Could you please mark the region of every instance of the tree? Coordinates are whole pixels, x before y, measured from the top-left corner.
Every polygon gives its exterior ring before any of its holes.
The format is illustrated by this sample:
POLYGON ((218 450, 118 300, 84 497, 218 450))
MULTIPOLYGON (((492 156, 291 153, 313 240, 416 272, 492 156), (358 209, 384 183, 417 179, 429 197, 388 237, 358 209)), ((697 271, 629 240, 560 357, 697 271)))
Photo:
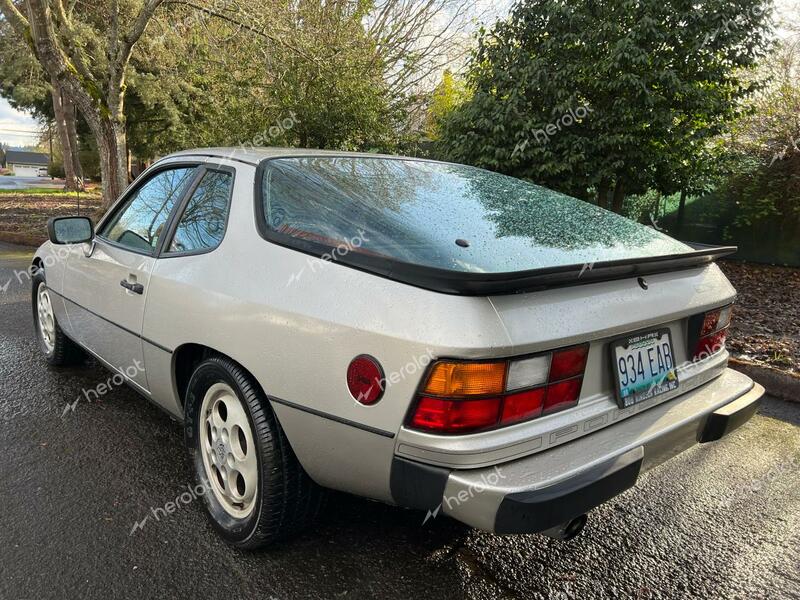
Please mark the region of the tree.
MULTIPOLYGON (((423 104, 419 99, 435 84, 439 69, 465 52, 464 33, 472 14, 469 0, 392 0, 323 2, 316 0, 271 3, 238 1, 236 14, 223 16, 230 22, 246 23, 241 32, 252 36, 237 36, 228 72, 247 76, 246 83, 237 83, 238 96, 235 103, 247 109, 230 111, 237 116, 228 132, 241 131, 240 123, 252 123, 254 114, 261 119, 243 139, 249 139, 269 125, 295 114, 294 124, 282 137, 288 144, 323 148, 396 150, 408 137, 416 135, 419 123, 412 109, 423 104), (251 100, 240 97, 252 91, 258 97, 251 100)), ((214 20, 203 20, 200 25, 208 31, 214 28, 214 20)))
POLYGON ((0 39, 5 50, 0 59, 0 94, 8 99, 13 107, 31 112, 38 119, 55 124, 60 145, 65 151, 61 166, 64 172, 65 190, 83 189, 81 164, 78 155, 78 140, 75 107, 71 101, 53 81, 48 85, 41 67, 31 55, 24 43, 10 28, 7 22, 1 22, 0 27, 0 39))
POLYGON ((0 10, 19 36, 29 43, 33 52, 55 89, 60 89, 75 103, 95 137, 100 156, 104 205, 108 206, 119 196, 128 182, 126 137, 124 108, 127 69, 134 46, 138 42, 163 0, 124 1, 114 0, 108 4, 97 3, 93 10, 77 12, 73 3, 67 8, 61 0, 54 0, 52 11, 50 0, 24 0, 21 5, 27 13, 27 18, 11 0, 0 0, 0 10))
POLYGON ((313 1, 268 4, 243 0, 220 8, 217 2, 206 8, 170 4, 170 23, 155 18, 151 34, 142 39, 131 61, 129 109, 137 111, 137 119, 130 119, 131 145, 139 156, 148 157, 186 146, 293 145, 326 148, 356 149, 392 146, 399 116, 392 104, 383 75, 383 65, 374 43, 364 31, 364 2, 332 3, 313 1))
POLYGON ((407 109, 416 99, 424 81, 445 54, 456 54, 466 0, 432 0, 420 3, 401 0, 322 2, 318 0, 266 3, 250 0, 203 4, 191 2, 176 4, 168 0, 169 22, 157 15, 132 57, 128 106, 147 111, 135 120, 129 117, 131 144, 138 152, 169 151, 171 145, 282 145, 340 149, 398 149, 412 128, 407 109), (432 23, 453 12, 449 20, 435 28, 432 23), (403 47, 406 61, 400 60, 403 47))
POLYGON ((734 226, 751 227, 760 221, 774 219, 783 228, 791 229, 800 226, 800 33, 781 42, 761 67, 756 76, 767 80, 768 84, 750 102, 751 112, 739 120, 725 143, 729 168, 729 175, 719 191, 737 204, 734 226))
POLYGON ((80 162, 75 110, 75 105, 56 80, 51 78, 51 94, 56 130, 58 134, 61 148, 66 190, 84 190, 83 175, 80 162))
POLYGON ((180 148, 214 145, 290 145, 350 149, 396 149, 406 133, 407 108, 441 62, 458 51, 468 0, 344 0, 333 2, 317 0, 135 0, 0 0, 0 12, 39 63, 43 82, 61 88, 60 101, 74 103, 93 136, 92 144, 85 140, 83 146, 98 149, 106 205, 113 201, 126 184, 130 153, 145 161, 180 148))
POLYGON ((272 123, 285 120, 292 125, 281 132, 290 144, 309 147, 356 150, 392 146, 400 115, 394 106, 384 75, 384 66, 375 41, 368 34, 363 24, 371 4, 366 2, 346 2, 330 4, 314 0, 297 2, 289 9, 286 21, 291 32, 292 46, 272 45, 264 73, 256 80, 262 83, 265 99, 276 107, 278 113, 272 123))
POLYGON ((470 97, 470 92, 464 81, 446 69, 442 75, 442 80, 432 93, 428 110, 428 118, 426 128, 426 132, 430 140, 439 140, 441 133, 441 123, 470 97))
POLYGON ((767 7, 759 0, 692 2, 688 0, 613 0, 601 3, 590 0, 520 0, 512 10, 510 18, 481 33, 470 65, 469 81, 475 95, 444 122, 443 151, 451 158, 527 178, 586 199, 592 190, 598 204, 620 211, 626 193, 641 193, 651 186, 667 193, 680 189, 688 176, 678 158, 693 159, 711 136, 721 134, 743 110, 741 103, 757 86, 741 76, 766 52, 770 27, 767 7))

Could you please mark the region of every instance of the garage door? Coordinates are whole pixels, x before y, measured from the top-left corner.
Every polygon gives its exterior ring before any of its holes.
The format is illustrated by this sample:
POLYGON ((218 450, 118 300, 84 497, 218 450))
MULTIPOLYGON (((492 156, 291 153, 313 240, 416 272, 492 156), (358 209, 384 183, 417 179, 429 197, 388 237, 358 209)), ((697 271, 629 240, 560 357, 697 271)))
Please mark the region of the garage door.
POLYGON ((39 168, 31 166, 24 166, 14 165, 13 169, 16 177, 37 177, 39 168))

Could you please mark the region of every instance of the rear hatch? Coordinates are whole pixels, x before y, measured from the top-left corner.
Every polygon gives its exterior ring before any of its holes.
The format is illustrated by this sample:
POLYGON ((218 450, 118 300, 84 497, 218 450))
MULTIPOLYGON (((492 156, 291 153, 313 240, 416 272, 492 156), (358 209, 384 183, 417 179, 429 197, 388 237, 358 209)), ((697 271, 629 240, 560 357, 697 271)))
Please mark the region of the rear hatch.
POLYGON ((706 264, 732 249, 691 247, 655 230, 588 203, 518 179, 467 166, 411 159, 357 155, 313 155, 267 159, 260 165, 259 224, 262 235, 273 242, 409 284, 444 293, 475 295, 508 294, 679 269, 706 264))

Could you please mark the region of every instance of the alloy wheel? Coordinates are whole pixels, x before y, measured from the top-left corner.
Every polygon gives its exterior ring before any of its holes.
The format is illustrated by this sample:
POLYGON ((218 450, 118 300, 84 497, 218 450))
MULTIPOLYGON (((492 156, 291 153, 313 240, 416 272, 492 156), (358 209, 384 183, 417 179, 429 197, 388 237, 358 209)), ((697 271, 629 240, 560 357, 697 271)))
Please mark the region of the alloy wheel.
POLYGON ((257 496, 258 482, 258 463, 252 430, 245 408, 232 388, 224 383, 216 383, 209 388, 204 397, 201 407, 200 447, 207 478, 213 493, 226 512, 237 519, 247 517, 253 510, 257 496))
POLYGON ((54 352, 56 335, 55 324, 55 319, 51 300, 48 289, 45 284, 41 284, 39 288, 37 299, 38 326, 40 335, 48 354, 54 352))

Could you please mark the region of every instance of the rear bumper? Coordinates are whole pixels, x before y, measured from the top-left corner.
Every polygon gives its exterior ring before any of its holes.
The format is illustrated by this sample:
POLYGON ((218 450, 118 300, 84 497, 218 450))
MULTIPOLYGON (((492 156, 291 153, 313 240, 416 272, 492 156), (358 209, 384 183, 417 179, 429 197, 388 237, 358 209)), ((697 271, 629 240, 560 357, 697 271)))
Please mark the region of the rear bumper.
POLYGON ((395 458, 392 471, 392 492, 397 504, 434 511, 439 505, 444 513, 474 527, 499 533, 530 533, 550 529, 586 512, 633 486, 640 473, 672 457, 695 444, 718 440, 746 422, 756 411, 765 389, 740 373, 727 369, 718 378, 677 398, 602 430, 544 452, 489 468, 466 470, 449 470, 395 458))

